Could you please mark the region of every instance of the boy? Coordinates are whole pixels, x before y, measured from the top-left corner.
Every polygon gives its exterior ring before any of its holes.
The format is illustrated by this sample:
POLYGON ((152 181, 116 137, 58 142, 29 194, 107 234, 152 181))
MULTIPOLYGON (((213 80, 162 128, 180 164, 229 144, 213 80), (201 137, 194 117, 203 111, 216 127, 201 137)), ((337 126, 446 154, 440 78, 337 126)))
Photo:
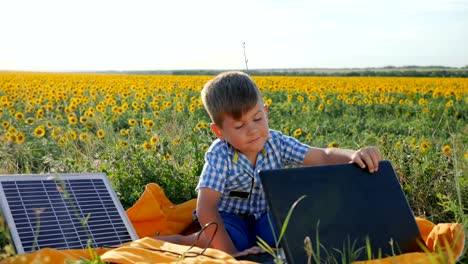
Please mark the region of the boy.
MULTIPOLYGON (((356 151, 334 148, 317 148, 308 146, 291 137, 283 135, 277 131, 269 129, 267 112, 268 108, 264 104, 259 90, 254 82, 247 74, 240 72, 226 72, 220 74, 205 84, 201 93, 203 104, 212 121, 211 128, 218 139, 214 141, 205 155, 205 163, 196 189, 198 193, 196 215, 202 227, 214 221, 218 226, 216 233, 214 228, 206 228, 198 245, 203 247, 214 234, 210 247, 224 251, 232 255, 241 255, 247 253, 257 253, 256 243, 257 235, 271 245, 275 245, 274 237, 268 219, 268 208, 258 174, 259 170, 276 169, 291 165, 302 165, 306 166, 354 162, 362 168, 367 168, 371 172, 377 171, 380 158, 380 151, 374 147, 363 148, 356 151)), ((171 242, 190 244, 195 239, 193 235, 180 240, 172 240, 171 242)))

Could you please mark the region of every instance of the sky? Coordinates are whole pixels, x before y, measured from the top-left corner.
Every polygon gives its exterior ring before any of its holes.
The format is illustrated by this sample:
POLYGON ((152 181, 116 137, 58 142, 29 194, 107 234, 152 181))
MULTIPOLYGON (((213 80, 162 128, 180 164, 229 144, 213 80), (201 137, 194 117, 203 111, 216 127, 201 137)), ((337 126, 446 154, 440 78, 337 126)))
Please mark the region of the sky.
POLYGON ((0 70, 39 71, 112 71, 207 69, 255 69, 302 68, 355 68, 416 65, 421 66, 437 65, 453 67, 468 66, 468 0, 299 0, 295 1, 265 0, 239 0, 233 1, 211 0, 51 0, 0 0, 0 70))

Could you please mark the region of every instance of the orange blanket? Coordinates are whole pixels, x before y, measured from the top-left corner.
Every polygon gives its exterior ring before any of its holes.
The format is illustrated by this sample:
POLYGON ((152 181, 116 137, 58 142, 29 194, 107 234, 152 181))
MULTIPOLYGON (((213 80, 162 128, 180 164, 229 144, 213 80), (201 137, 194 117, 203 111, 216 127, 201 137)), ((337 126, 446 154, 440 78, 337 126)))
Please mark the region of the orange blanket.
MULTIPOLYGON (((204 252, 204 256, 194 256, 203 250, 199 248, 191 248, 146 237, 153 236, 158 232, 164 235, 177 234, 183 231, 192 221, 192 212, 197 204, 195 199, 176 205, 169 201, 160 187, 153 183, 147 185, 145 191, 138 201, 126 211, 140 239, 136 241, 127 243, 115 248, 106 248, 87 250, 65 250, 43 249, 33 253, 19 255, 2 260, 0 264, 13 263, 66 263, 79 260, 98 258, 106 262, 127 264, 128 263, 177 263, 181 255, 185 254, 185 258, 179 263, 253 263, 248 261, 237 261, 231 256, 221 251, 213 249, 208 249, 204 252)), ((453 263, 463 254, 465 239, 465 235, 462 225, 455 223, 447 223, 435 224, 425 219, 416 218, 418 226, 428 249, 427 253, 409 253, 381 259, 355 262, 355 264, 372 264, 417 263, 421 264, 448 263, 453 263)))

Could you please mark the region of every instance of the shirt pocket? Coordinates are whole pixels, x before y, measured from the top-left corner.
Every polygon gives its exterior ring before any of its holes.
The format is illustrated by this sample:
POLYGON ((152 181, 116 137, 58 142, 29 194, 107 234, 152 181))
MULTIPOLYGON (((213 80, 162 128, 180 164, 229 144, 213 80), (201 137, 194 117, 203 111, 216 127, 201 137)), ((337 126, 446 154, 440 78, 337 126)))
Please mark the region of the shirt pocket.
POLYGON ((246 173, 237 173, 239 174, 228 175, 227 180, 225 188, 225 193, 228 197, 235 198, 239 198, 243 199, 248 198, 249 194, 250 194, 252 182, 252 178, 247 175, 244 174, 246 173))

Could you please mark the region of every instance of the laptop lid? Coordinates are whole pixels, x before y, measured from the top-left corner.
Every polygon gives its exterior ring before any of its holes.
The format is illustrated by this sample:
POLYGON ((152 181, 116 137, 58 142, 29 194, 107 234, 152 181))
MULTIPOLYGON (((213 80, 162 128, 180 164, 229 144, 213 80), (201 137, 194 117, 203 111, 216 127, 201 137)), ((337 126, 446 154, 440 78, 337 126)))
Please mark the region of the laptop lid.
POLYGON ((303 245, 306 237, 310 238, 315 256, 311 259, 322 263, 334 259, 340 262, 344 259, 349 261, 390 256, 410 252, 421 251, 420 247, 422 239, 413 214, 408 204, 395 173, 389 161, 380 161, 378 172, 372 174, 354 164, 344 164, 294 168, 261 171, 260 176, 267 200, 274 219, 276 229, 279 233, 282 225, 290 208, 301 196, 306 196, 295 207, 281 243, 284 250, 288 263, 307 263, 308 257, 303 245))

